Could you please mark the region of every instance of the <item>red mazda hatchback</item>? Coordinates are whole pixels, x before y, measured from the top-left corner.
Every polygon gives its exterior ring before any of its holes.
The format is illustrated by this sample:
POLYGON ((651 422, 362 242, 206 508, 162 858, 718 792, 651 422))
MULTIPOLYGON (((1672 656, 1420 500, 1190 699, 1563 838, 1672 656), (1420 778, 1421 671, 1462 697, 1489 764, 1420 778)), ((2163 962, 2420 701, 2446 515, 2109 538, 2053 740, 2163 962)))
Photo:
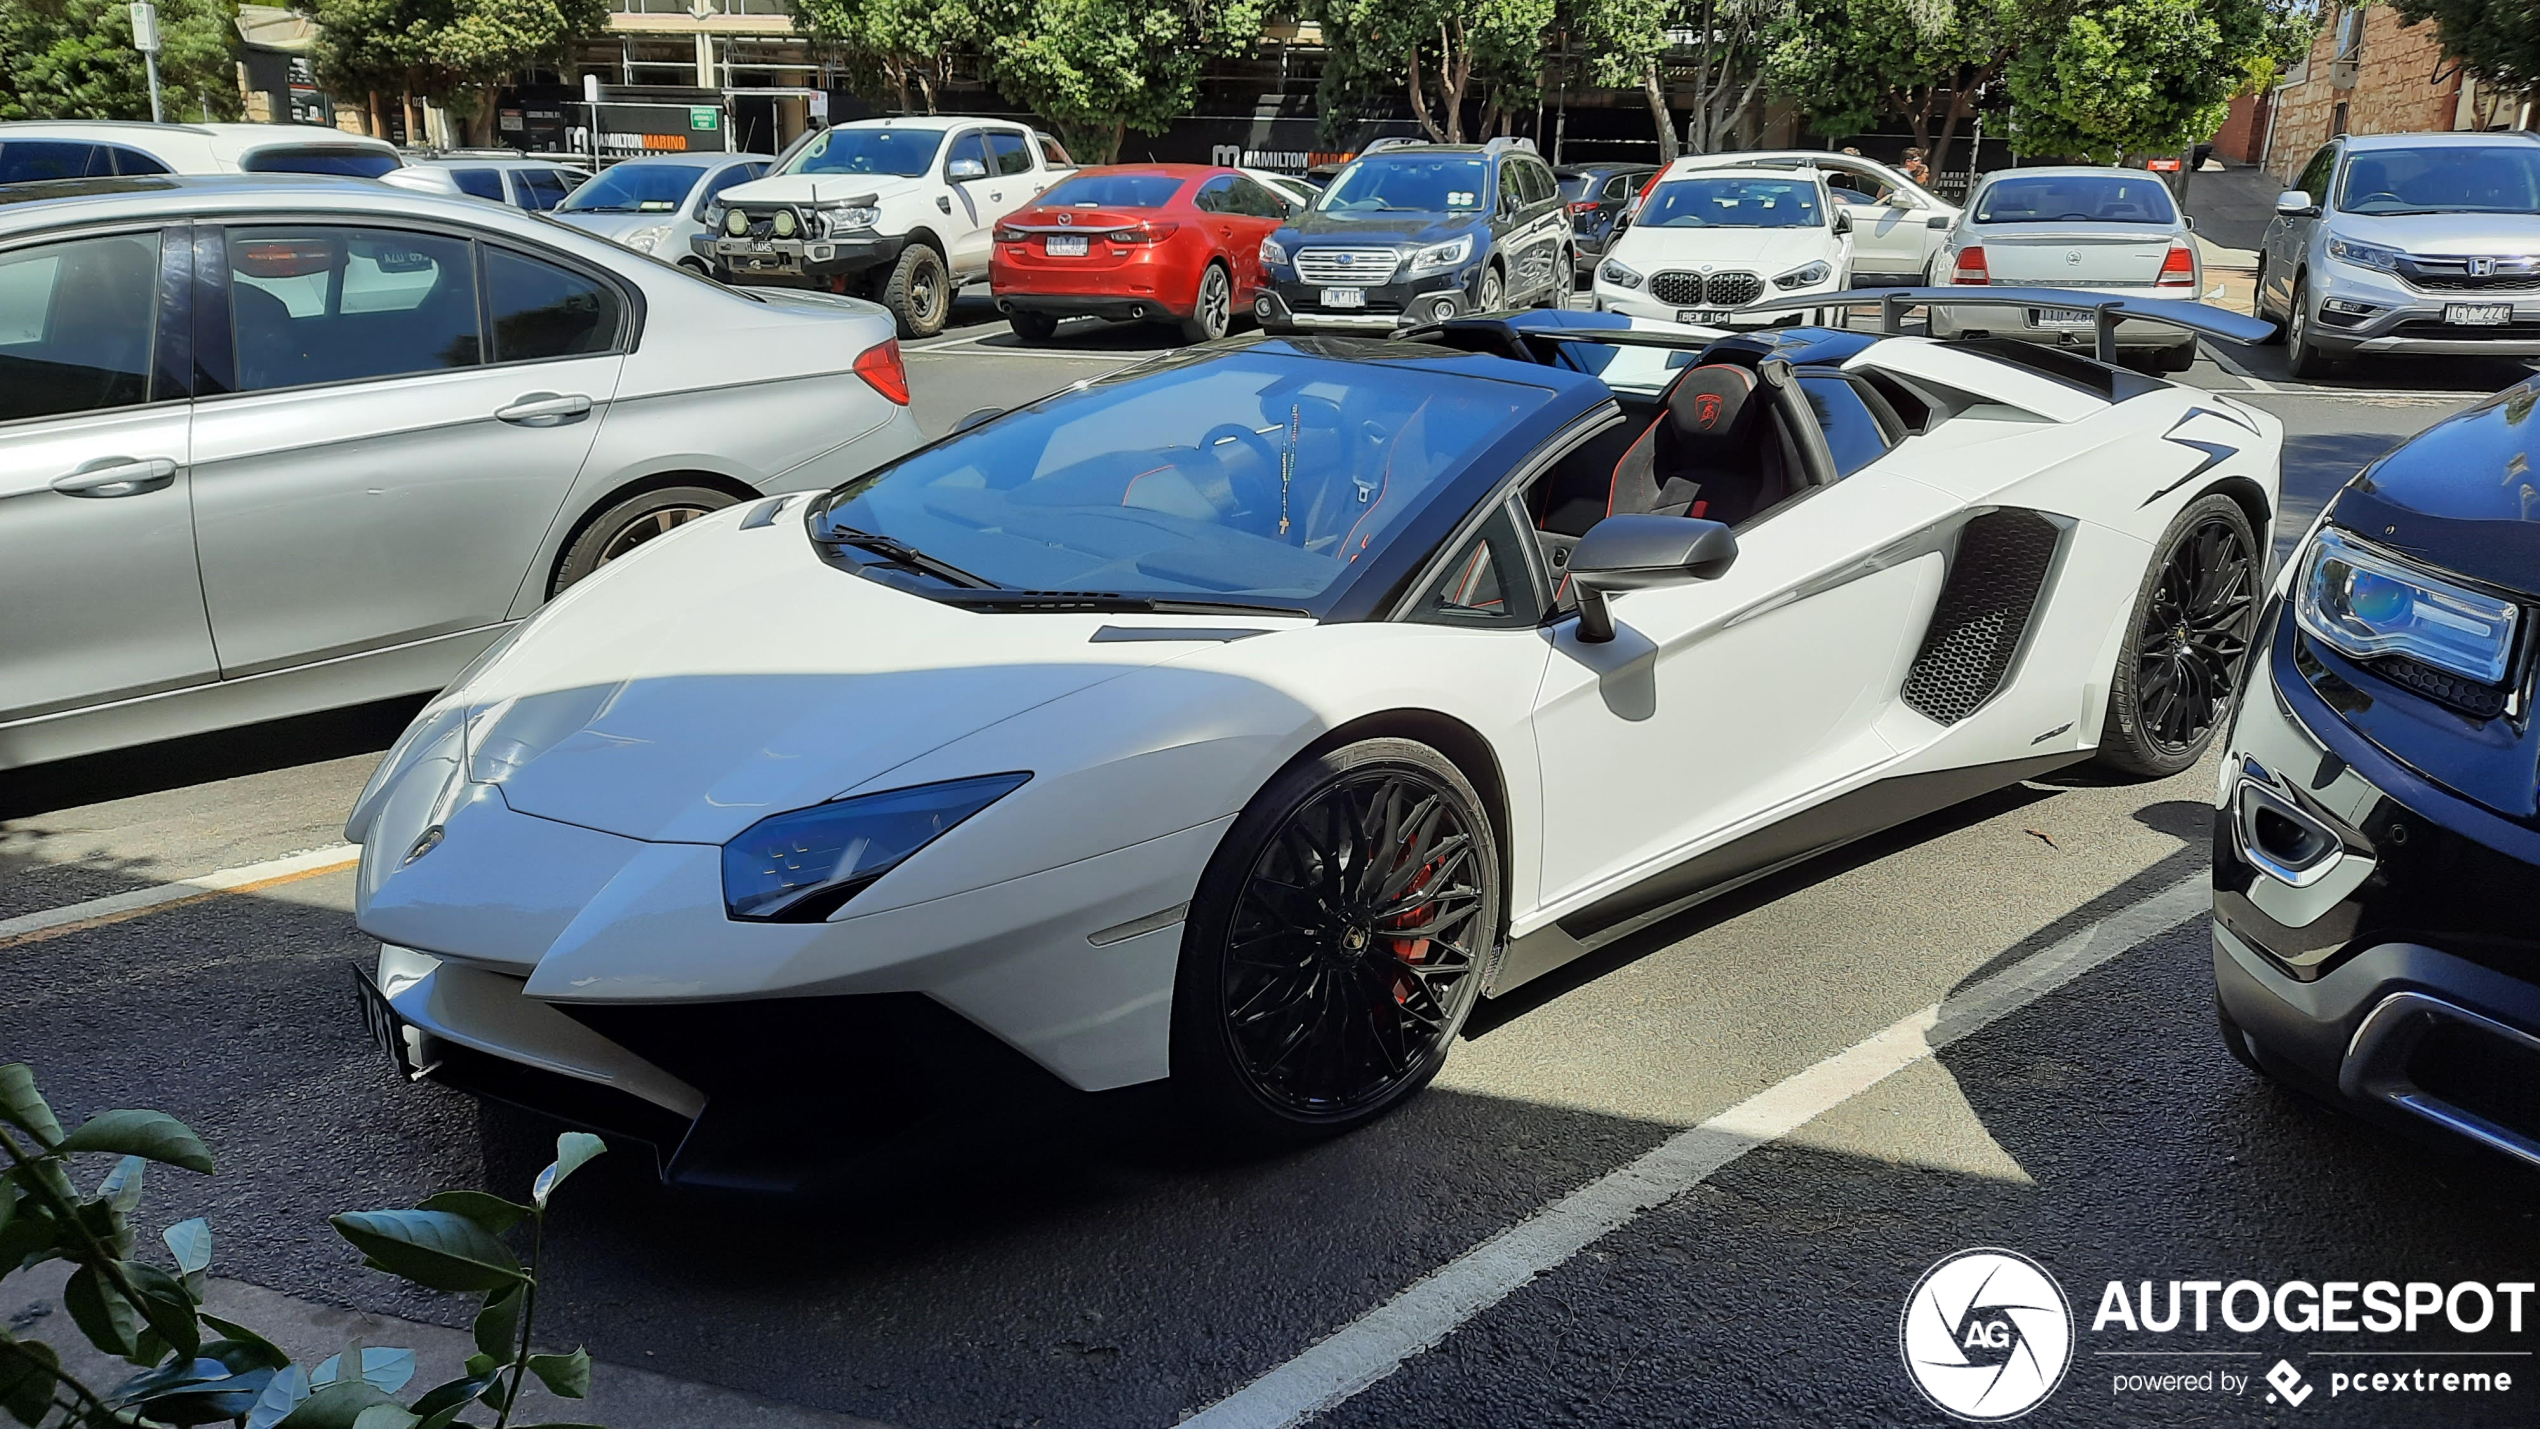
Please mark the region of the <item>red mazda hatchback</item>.
POLYGON ((1156 164, 1088 169, 1064 180, 996 226, 990 271, 992 296, 1018 335, 1028 340, 1046 340, 1064 317, 1088 314, 1114 319, 1172 321, 1194 342, 1225 335, 1235 313, 1246 311, 1263 281, 1259 245, 1294 212, 1294 204, 1234 169, 1194 165, 1156 164))

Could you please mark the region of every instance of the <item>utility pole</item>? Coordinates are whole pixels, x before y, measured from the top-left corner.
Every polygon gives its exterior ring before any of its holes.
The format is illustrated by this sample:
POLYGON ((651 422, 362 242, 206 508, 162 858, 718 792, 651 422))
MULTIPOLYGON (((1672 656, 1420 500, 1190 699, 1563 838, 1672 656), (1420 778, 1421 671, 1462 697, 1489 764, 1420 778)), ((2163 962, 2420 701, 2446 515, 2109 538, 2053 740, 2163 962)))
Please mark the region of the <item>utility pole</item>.
POLYGON ((130 15, 135 47, 143 54, 148 81, 153 123, 165 123, 160 79, 156 59, 161 47, 155 5, 149 0, 136 0, 130 6, 130 15))

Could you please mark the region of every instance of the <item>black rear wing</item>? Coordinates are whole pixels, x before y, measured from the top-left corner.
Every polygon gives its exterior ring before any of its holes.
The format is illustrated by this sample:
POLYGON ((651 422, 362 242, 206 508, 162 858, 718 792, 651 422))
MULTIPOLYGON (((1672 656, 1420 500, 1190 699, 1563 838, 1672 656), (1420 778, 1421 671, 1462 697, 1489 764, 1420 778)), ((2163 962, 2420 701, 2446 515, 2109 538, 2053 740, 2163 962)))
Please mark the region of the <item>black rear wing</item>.
POLYGON ((2151 321, 2238 343, 2258 344, 2274 336, 2277 324, 2197 302, 2112 295, 2105 291, 2029 287, 1953 286, 1856 290, 1826 295, 1772 299, 1747 305, 1739 313, 1798 311, 1817 308, 1879 307, 1883 334, 1899 334, 1906 313, 1913 308, 2053 308, 2089 311, 2096 316, 2096 357, 2103 362, 2116 362, 2115 330, 2124 319, 2151 321))

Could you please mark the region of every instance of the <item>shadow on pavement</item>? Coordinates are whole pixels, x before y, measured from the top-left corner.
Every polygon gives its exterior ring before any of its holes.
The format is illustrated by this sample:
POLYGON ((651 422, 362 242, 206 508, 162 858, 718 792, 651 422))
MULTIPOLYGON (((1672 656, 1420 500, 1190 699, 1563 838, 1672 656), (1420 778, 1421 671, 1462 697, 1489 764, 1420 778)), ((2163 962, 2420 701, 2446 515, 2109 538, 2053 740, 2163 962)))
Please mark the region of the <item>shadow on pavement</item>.
POLYGON ((388 749, 423 703, 423 697, 409 697, 187 737, 0 773, 0 820, 7 820, 388 749))

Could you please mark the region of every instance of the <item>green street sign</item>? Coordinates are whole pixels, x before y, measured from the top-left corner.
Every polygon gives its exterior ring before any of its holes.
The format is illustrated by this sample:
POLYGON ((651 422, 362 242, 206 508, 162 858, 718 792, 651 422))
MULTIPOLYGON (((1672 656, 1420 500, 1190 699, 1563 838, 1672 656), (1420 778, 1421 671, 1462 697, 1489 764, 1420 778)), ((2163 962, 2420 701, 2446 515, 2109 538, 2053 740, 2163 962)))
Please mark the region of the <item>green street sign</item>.
POLYGON ((720 113, 719 109, 709 106, 692 106, 689 112, 691 130, 710 131, 718 129, 720 113))

